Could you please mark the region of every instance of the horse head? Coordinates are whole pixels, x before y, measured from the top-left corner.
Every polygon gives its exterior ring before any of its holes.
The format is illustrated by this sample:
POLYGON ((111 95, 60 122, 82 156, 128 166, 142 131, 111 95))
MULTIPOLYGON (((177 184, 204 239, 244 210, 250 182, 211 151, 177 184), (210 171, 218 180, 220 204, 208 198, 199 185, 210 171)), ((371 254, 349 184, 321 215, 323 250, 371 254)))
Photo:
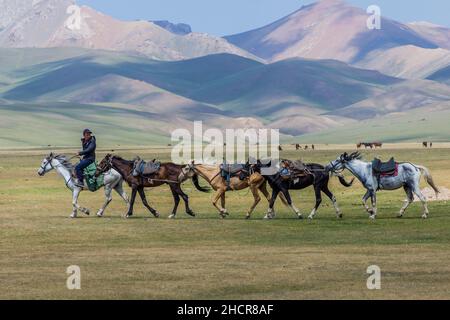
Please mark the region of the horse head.
POLYGON ((52 162, 55 156, 54 155, 52 151, 47 157, 45 157, 41 163, 38 173, 39 176, 43 176, 48 172, 54 169, 52 162))
POLYGON ((97 165, 97 168, 95 173, 95 177, 97 177, 106 172, 112 168, 112 160, 113 156, 111 154, 107 154, 103 160, 97 165))

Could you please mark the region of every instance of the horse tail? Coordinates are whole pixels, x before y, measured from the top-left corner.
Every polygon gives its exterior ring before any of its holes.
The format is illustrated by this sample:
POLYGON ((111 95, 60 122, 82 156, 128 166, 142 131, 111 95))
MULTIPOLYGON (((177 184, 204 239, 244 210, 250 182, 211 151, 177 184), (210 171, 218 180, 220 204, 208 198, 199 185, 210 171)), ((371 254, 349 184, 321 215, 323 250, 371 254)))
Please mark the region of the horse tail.
POLYGON ((427 167, 417 165, 416 166, 423 174, 427 183, 432 187, 435 192, 437 198, 440 191, 436 185, 430 172, 427 167))
POLYGON ((347 187, 347 188, 352 186, 354 182, 355 178, 351 178, 353 179, 349 182, 346 181, 344 177, 338 176, 338 178, 341 184, 345 187, 347 187))
POLYGON ((201 192, 207 193, 210 192, 210 188, 206 187, 202 187, 199 182, 198 176, 196 173, 192 178, 193 183, 197 190, 201 192))

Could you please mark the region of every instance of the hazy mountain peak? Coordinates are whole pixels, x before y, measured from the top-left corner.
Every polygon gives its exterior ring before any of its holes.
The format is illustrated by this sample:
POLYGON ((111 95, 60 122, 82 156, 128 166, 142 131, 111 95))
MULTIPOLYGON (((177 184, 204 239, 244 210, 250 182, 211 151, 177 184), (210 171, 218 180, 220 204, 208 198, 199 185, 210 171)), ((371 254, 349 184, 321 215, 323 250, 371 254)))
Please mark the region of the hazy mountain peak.
POLYGON ((252 31, 225 37, 232 43, 256 55, 271 61, 277 61, 292 57, 297 57, 317 59, 335 59, 350 63, 359 61, 372 51, 380 49, 387 49, 399 46, 412 45, 424 48, 438 48, 436 44, 416 32, 406 25, 386 18, 382 20, 382 30, 369 30, 367 26, 367 20, 369 16, 363 9, 354 7, 341 0, 323 0, 303 7, 291 14, 273 23, 252 31))
POLYGON ((75 4, 75 0, 0 0, 0 7, 7 9, 0 11, 0 47, 12 48, 35 47, 43 48, 50 47, 76 47, 131 52, 138 53, 154 59, 163 60, 180 60, 218 53, 231 53, 254 59, 258 58, 218 37, 190 32, 190 27, 186 25, 177 25, 166 23, 165 28, 148 21, 122 21, 99 12, 87 6, 71 9, 71 5, 75 4))
POLYGON ((192 29, 190 25, 183 23, 178 23, 176 24, 166 20, 160 20, 158 21, 151 21, 155 24, 167 30, 168 31, 178 35, 184 35, 188 34, 192 32, 192 29))

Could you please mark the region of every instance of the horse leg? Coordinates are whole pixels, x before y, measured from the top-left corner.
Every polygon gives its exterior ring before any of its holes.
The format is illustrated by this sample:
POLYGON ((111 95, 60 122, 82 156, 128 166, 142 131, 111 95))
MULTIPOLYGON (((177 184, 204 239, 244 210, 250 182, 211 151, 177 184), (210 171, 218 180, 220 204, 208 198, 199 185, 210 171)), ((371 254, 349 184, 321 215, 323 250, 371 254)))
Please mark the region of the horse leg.
POLYGON ((142 188, 138 188, 138 191, 142 201, 144 205, 154 216, 154 217, 159 218, 160 216, 160 214, 153 208, 148 204, 145 193, 144 188, 140 187, 142 188))
POLYGON ((265 219, 271 219, 275 218, 276 215, 274 209, 274 205, 280 191, 274 188, 272 191, 272 196, 269 202, 269 207, 268 212, 264 218, 265 219))
POLYGON ((76 218, 77 216, 77 210, 81 211, 82 212, 87 215, 90 215, 90 210, 87 208, 79 206, 78 203, 79 194, 81 193, 81 189, 77 188, 76 188, 73 193, 73 206, 75 207, 73 212, 71 216, 71 218, 76 218))
POLYGON ((412 191, 413 189, 414 194, 416 194, 418 198, 419 198, 423 205, 424 212, 422 216, 423 219, 427 219, 429 214, 428 205, 427 207, 427 202, 426 198, 421 191, 418 183, 414 185, 412 191))
POLYGON ((410 205, 413 201, 414 200, 414 196, 411 188, 407 186, 404 186, 404 189, 406 193, 407 197, 403 206, 400 211, 398 218, 402 218, 405 212, 410 205))
POLYGON ((176 190, 175 191, 175 186, 171 185, 170 184, 170 188, 173 196, 174 202, 174 206, 172 212, 172 214, 167 218, 172 219, 176 218, 176 215, 178 207, 180 201, 180 197, 176 190))
POLYGON ((76 218, 77 216, 78 204, 77 204, 80 191, 80 189, 76 188, 73 191, 73 197, 72 204, 73 210, 71 216, 70 214, 70 218, 76 218))
POLYGON ((128 196, 124 190, 122 185, 120 182, 114 189, 122 198, 125 202, 127 206, 127 209, 131 208, 130 207, 130 202, 128 196))
POLYGON ((185 204, 185 207, 186 213, 192 217, 195 217, 195 215, 194 211, 190 208, 189 203, 189 196, 182 190, 181 185, 177 185, 177 190, 179 194, 183 200, 185 204))
POLYGON ((112 200, 112 187, 110 186, 105 186, 104 190, 105 192, 105 202, 102 207, 97 213, 98 218, 99 217, 103 217, 104 212, 112 200))
POLYGON ((259 194, 257 186, 253 185, 251 185, 250 188, 254 198, 254 202, 250 209, 249 210, 246 216, 246 219, 250 219, 251 217, 251 215, 258 204, 261 200, 261 198, 259 194))
POLYGON ((317 186, 315 186, 315 194, 316 202, 315 206, 312 211, 308 218, 309 219, 313 220, 319 207, 322 202, 321 191, 319 187, 317 186))
POLYGON ((299 219, 303 219, 303 215, 301 214, 299 209, 295 206, 290 195, 289 191, 283 188, 282 193, 286 199, 288 203, 288 205, 294 213, 299 219))
POLYGON ((130 201, 130 205, 129 205, 127 214, 126 214, 125 218, 129 218, 129 217, 133 216, 133 211, 136 197, 137 193, 137 188, 135 187, 133 187, 130 201))
POLYGON ((363 205, 368 213, 371 214, 371 210, 369 206, 367 204, 368 199, 371 197, 371 191, 367 190, 366 194, 364 195, 362 200, 363 204, 363 205))
POLYGON ((218 189, 214 197, 212 202, 214 206, 218 210, 221 217, 224 218, 227 214, 227 212, 225 208, 224 207, 225 203, 224 199, 221 198, 226 196, 225 195, 226 189, 218 189), (223 199, 220 201, 222 202, 222 206, 219 206, 218 203, 219 199, 223 199))
POLYGON ((375 220, 377 216, 377 202, 376 193, 377 192, 373 191, 371 193, 372 212, 372 214, 370 216, 370 218, 375 220))
MULTIPOLYGON (((226 203, 226 196, 225 198, 226 192, 224 192, 221 196, 221 204, 222 208, 226 208, 225 207, 226 203)), ((224 211, 225 215, 227 215, 228 217, 229 214, 226 209, 225 209, 225 213, 224 211)))
POLYGON ((326 184, 323 188, 322 186, 322 191, 327 195, 332 202, 334 207, 336 211, 336 214, 338 218, 342 218, 343 216, 343 215, 338 205, 336 197, 334 195, 329 189, 327 185, 326 184))

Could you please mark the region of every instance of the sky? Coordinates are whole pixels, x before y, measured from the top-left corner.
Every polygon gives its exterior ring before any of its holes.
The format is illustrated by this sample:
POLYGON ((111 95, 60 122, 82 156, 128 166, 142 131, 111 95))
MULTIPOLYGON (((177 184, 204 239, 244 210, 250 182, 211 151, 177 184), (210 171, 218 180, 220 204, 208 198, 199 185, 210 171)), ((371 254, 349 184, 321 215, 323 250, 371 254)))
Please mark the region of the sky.
MULTIPOLYGON (((88 5, 102 12, 122 20, 168 20, 172 22, 181 22, 190 24, 195 32, 204 32, 220 36, 229 35, 246 31, 263 26, 295 11, 303 5, 315 2, 311 0, 113 0, 78 0, 76 3, 88 5)), ((450 27, 450 0, 347 0, 347 2, 365 9, 370 5, 379 5, 384 16, 403 22, 426 21, 450 27)))

